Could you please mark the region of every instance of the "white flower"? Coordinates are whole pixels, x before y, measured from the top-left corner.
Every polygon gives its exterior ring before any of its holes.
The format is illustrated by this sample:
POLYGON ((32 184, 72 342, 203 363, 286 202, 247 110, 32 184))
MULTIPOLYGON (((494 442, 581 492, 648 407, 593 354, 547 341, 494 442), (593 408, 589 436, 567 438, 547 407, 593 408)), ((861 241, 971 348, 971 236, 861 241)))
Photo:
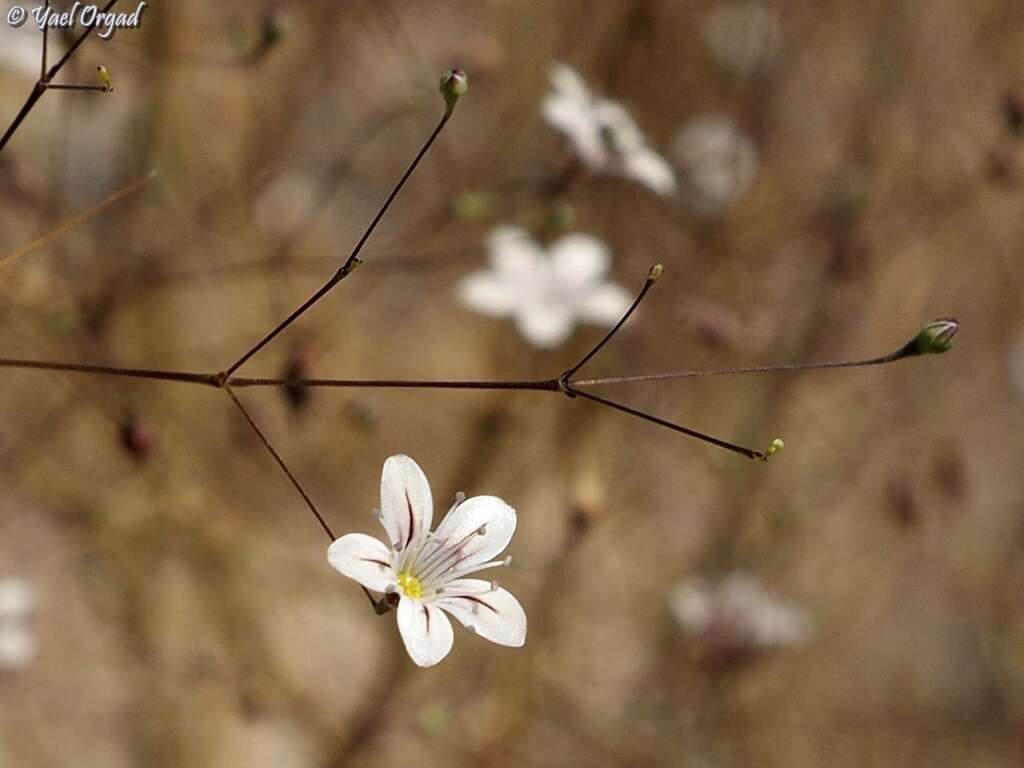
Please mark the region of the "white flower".
POLYGON ((813 624, 806 612, 791 603, 772 596, 754 577, 744 573, 733 573, 717 584, 711 584, 701 581, 684 582, 671 591, 669 598, 670 610, 684 631, 705 645, 707 651, 725 654, 796 646, 805 642, 810 636, 813 624))
MULTIPOLYGON (((13 27, 0 17, 0 70, 9 70, 33 79, 39 79, 42 50, 42 33, 31 19, 21 27, 13 27)), ((51 33, 48 37, 48 66, 53 66, 63 53, 64 49, 57 35, 51 33)))
POLYGON ((701 23, 701 32, 708 49, 719 62, 740 74, 750 74, 760 65, 769 61, 778 50, 781 39, 781 30, 778 17, 774 10, 759 2, 741 0, 716 5, 707 12, 701 23))
POLYGON ((737 127, 731 119, 723 115, 707 114, 692 119, 677 135, 673 145, 673 157, 681 168, 686 193, 697 212, 711 215, 721 213, 752 187, 758 170, 758 154, 755 146, 737 127))
POLYGON ((26 624, 26 619, 33 609, 34 598, 31 586, 25 580, 16 578, 0 578, 0 671, 11 671, 23 668, 34 658, 36 651, 35 639, 26 624))
POLYGON ((509 564, 510 558, 494 560, 509 544, 516 526, 516 512, 501 499, 493 496, 459 497, 434 532, 430 531, 433 513, 432 494, 426 477, 414 460, 401 454, 386 459, 381 480, 381 508, 379 517, 386 532, 388 544, 363 534, 348 534, 334 541, 327 552, 330 565, 370 590, 398 595, 397 624, 408 654, 418 666, 431 666, 442 660, 453 646, 453 630, 445 611, 476 634, 501 645, 520 647, 526 642, 527 616, 514 596, 493 581, 465 578, 476 571, 509 564))
POLYGON ((675 177, 671 166, 657 153, 648 147, 636 123, 619 103, 593 95, 580 76, 571 68, 562 64, 554 64, 551 70, 551 79, 555 90, 544 99, 541 113, 550 124, 564 133, 580 160, 593 171, 623 176, 640 182, 659 194, 671 194, 675 189, 675 177))
POLYGON ((567 339, 578 320, 610 327, 619 320, 631 304, 632 298, 625 289, 605 279, 611 262, 607 247, 594 237, 577 233, 561 237, 546 251, 519 227, 503 226, 493 231, 488 240, 490 269, 473 273, 463 278, 457 289, 461 302, 488 317, 513 317, 521 334, 534 345, 545 348, 556 347, 567 339))

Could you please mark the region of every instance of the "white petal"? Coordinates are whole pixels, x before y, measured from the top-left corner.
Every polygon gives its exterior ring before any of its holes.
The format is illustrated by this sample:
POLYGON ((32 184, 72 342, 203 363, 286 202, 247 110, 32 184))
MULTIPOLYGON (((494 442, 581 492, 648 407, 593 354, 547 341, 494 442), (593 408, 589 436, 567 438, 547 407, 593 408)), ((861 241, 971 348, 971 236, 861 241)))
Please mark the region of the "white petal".
POLYGON ((36 655, 36 642, 34 637, 27 628, 20 625, 0 625, 0 670, 18 670, 27 665, 36 655))
POLYGON ((0 579, 0 620, 23 616, 31 611, 34 605, 34 596, 31 584, 22 578, 9 577, 0 579))
POLYGON ((598 239, 587 234, 576 233, 565 236, 556 241, 549 250, 556 278, 570 290, 586 286, 602 278, 608 271, 611 259, 608 248, 598 239))
POLYGON ((618 322, 628 309, 633 300, 633 296, 623 288, 615 283, 607 282, 588 293, 578 306, 578 310, 580 317, 588 322, 609 327, 618 322))
POLYGON ((391 564, 391 550, 378 540, 365 534, 354 533, 343 536, 332 543, 328 550, 328 561, 332 567, 371 590, 384 593, 388 586, 396 584, 397 579, 391 564))
POLYGON ((414 599, 402 597, 397 610, 397 619, 399 630, 407 651, 414 662, 423 668, 434 665, 441 661, 451 650, 454 638, 451 623, 445 614, 436 605, 426 604, 414 599))
POLYGON ((646 147, 640 147, 623 156, 624 174, 660 194, 665 195, 673 193, 676 189, 676 181, 674 172, 671 166, 661 155, 646 147))
POLYGON ((524 611, 517 599, 505 589, 498 587, 492 590, 489 582, 475 579, 459 579, 445 585, 443 595, 436 604, 451 614, 462 624, 484 638, 501 645, 519 647, 525 644, 527 629, 527 619, 524 611))
POLYGON ((501 226, 492 231, 487 242, 490 262, 499 277, 514 284, 530 284, 535 279, 537 271, 545 260, 543 250, 522 228, 513 226, 501 226))
POLYGON ((562 98, 579 102, 585 102, 590 99, 590 93, 582 77, 573 69, 565 64, 555 63, 550 67, 550 78, 555 92, 562 98))
POLYGON ((434 539, 449 545, 465 541, 464 555, 459 562, 459 570, 463 573, 492 559, 507 547, 515 531, 517 519, 515 510, 501 499, 494 496, 477 496, 468 499, 447 514, 434 533, 434 539))
POLYGON ((574 322, 573 311, 568 305, 551 302, 536 302, 517 313, 516 321, 519 331, 529 342, 538 347, 550 349, 556 347, 565 341, 571 333, 574 322))
POLYGON ((457 287, 457 294, 464 305, 484 315, 495 317, 502 317, 511 314, 522 294, 508 281, 503 280, 493 271, 481 271, 465 276, 457 287))
POLYGON ((416 462, 408 456, 399 454, 388 458, 384 464, 381 481, 381 500, 382 522, 396 551, 403 551, 415 541, 421 540, 430 530, 433 509, 431 492, 427 478, 416 462))

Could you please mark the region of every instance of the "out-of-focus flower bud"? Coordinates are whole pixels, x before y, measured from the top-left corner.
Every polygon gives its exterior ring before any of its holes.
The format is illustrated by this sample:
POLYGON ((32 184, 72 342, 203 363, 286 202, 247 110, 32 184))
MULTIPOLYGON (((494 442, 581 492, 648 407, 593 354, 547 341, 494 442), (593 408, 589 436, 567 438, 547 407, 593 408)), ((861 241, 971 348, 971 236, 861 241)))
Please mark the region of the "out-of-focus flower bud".
POLYGON ((444 98, 447 106, 447 111, 450 113, 454 108, 459 98, 467 92, 468 88, 468 79, 465 72, 459 69, 451 69, 440 80, 440 91, 444 98))
POLYGON ((119 425, 119 437, 121 445, 125 452, 138 462, 143 462, 149 458, 156 446, 156 439, 154 433, 133 414, 128 414, 119 425))
POLYGON ((108 69, 102 65, 96 67, 98 77, 102 85, 104 91, 109 93, 113 91, 112 79, 108 69))
POLYGON ((309 403, 312 393, 310 388, 299 383, 304 379, 309 378, 309 371, 310 367, 308 351, 299 347, 291 352, 286 362, 281 378, 286 379, 289 383, 284 386, 283 391, 287 404, 294 413, 300 413, 305 410, 309 403))

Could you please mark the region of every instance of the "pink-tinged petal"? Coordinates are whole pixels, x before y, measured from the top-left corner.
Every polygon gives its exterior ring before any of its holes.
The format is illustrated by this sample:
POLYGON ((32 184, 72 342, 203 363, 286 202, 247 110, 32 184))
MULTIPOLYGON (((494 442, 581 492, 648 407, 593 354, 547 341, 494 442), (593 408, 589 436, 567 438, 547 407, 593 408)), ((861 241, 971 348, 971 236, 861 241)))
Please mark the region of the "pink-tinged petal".
POLYGON ((456 290, 459 298, 464 305, 482 314, 493 317, 503 317, 511 314, 521 299, 521 294, 512 283, 499 277, 494 271, 482 271, 468 275, 460 281, 456 290))
POLYGON ((537 273, 547 258, 542 249, 529 235, 524 229, 514 226, 501 226, 492 231, 487 240, 489 259, 497 277, 515 286, 532 284, 536 279, 537 273))
POLYGON ((477 496, 468 499, 454 509, 443 519, 434 535, 434 539, 444 547, 460 547, 459 558, 452 560, 452 564, 461 573, 490 561, 507 547, 515 531, 517 519, 515 510, 496 496, 477 496))
POLYGON ((388 586, 396 584, 397 579, 393 569, 390 549, 377 539, 364 534, 353 533, 343 536, 332 543, 328 550, 328 560, 331 566, 368 589, 379 592, 384 592, 388 586))
POLYGON ((551 302, 537 303, 521 308, 516 315, 516 324, 519 331, 527 341, 539 348, 550 349, 557 347, 567 339, 573 330, 574 318, 572 310, 568 305, 551 302))
POLYGON ((425 667, 433 666, 442 660, 452 648, 454 637, 452 626, 446 615, 435 604, 428 605, 414 599, 402 597, 397 610, 397 620, 400 633, 407 651, 412 659, 418 666, 425 667))
POLYGON ((550 253, 556 278, 564 286, 571 291, 579 290, 598 281, 607 274, 611 259, 608 249, 601 241, 589 235, 578 233, 563 236, 550 247, 550 253))
POLYGON ((490 582, 474 579, 458 579, 447 584, 436 605, 447 611, 459 622, 479 635, 497 644, 513 647, 519 647, 525 644, 527 629, 527 618, 521 605, 511 593, 499 586, 492 590, 490 582))
POLYGON ((432 496, 427 478, 416 462, 408 456, 399 454, 388 458, 384 464, 381 482, 381 520, 396 551, 403 551, 428 533, 432 522, 432 496))
POLYGON ((608 282, 594 289, 585 296, 578 307, 579 316, 585 321, 599 325, 610 327, 619 321, 628 309, 634 297, 621 286, 608 282))

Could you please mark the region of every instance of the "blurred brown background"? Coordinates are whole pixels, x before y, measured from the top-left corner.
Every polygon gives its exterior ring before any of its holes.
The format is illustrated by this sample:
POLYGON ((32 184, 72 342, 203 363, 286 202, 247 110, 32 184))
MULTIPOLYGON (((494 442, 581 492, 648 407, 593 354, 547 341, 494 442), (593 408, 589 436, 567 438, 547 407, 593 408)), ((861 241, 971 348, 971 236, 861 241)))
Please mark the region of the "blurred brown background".
MULTIPOLYGON (((585 326, 557 351, 535 351, 507 322, 474 315, 454 299, 458 279, 485 264, 484 237, 496 224, 519 223, 542 239, 553 210, 571 204, 577 230, 602 238, 614 252, 613 278, 633 290, 656 261, 667 273, 627 327, 586 370, 596 376, 869 356, 897 349, 930 318, 954 314, 964 325, 952 353, 872 369, 618 385, 600 393, 754 448, 784 436, 786 451, 762 465, 611 411, 549 393, 318 390, 298 409, 272 388, 241 393, 336 532, 374 532, 381 463, 393 452, 413 455, 430 478, 439 515, 456 490, 500 495, 520 511, 512 569, 500 575, 530 616, 525 648, 498 648, 457 628, 454 652, 435 669, 416 669, 402 650, 392 616, 375 617, 357 586, 327 567, 325 536, 223 393, 203 387, 8 369, 0 371, 0 577, 25 578, 36 595, 27 623, 38 646, 30 663, 0 671, 0 766, 514 766, 1018 766, 1024 755, 1024 392, 1012 383, 1024 354, 1020 248, 1024 239, 1024 6, 1015 0, 763 3, 757 25, 714 13, 752 3, 621 0, 610 2, 153 2, 139 30, 85 43, 59 79, 93 83, 97 63, 112 70, 114 94, 48 92, 0 156, 0 255, 50 233, 42 246, 0 265, 0 356, 202 371, 222 370, 321 284, 342 261, 442 113, 436 79, 453 64, 468 71, 471 91, 364 251, 365 265, 243 369, 244 374, 386 378, 548 378, 571 366, 601 335, 585 326), (687 121, 708 112, 728 116, 756 150, 756 177, 725 209, 712 213, 622 179, 583 175, 556 190, 569 153, 539 112, 552 61, 573 65, 595 90, 625 103, 653 146, 685 172, 672 148, 687 121), (677 582, 740 570, 809 613, 815 632, 801 647, 717 657, 680 627, 666 599, 677 582), (64 233, 59 224, 155 170, 158 176, 64 233)), ((7 126, 34 82, 10 62, 0 66, 0 122, 7 126)))

